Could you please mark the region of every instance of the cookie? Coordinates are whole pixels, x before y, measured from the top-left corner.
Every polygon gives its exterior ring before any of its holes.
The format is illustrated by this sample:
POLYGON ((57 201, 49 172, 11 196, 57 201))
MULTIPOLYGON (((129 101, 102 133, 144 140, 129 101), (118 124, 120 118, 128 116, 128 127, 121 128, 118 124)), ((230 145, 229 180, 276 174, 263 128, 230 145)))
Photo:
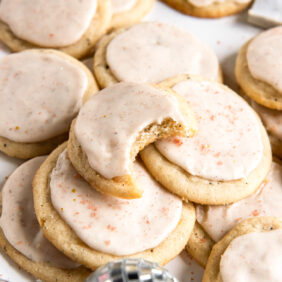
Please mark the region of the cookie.
POLYGON ((167 4, 173 8, 185 14, 190 15, 195 17, 208 18, 218 18, 227 16, 238 13, 244 10, 251 4, 252 0, 208 0, 204 1, 200 0, 163 0, 163 2, 167 4))
POLYGON ((6 0, 1 2, 0 9, 0 40, 6 44, 10 49, 16 52, 34 48, 53 48, 59 50, 77 58, 81 58, 89 53, 101 36, 105 33, 111 22, 111 0, 94 0, 81 2, 73 1, 65 1, 61 4, 42 1, 31 1, 19 3, 15 1, 6 0))
POLYGON ((250 101, 251 105, 261 118, 264 124, 269 135, 270 140, 272 148, 272 151, 275 156, 281 159, 282 159, 282 111, 275 110, 267 108, 254 102, 255 101, 250 101))
MULTIPOLYGON (((271 272, 271 267, 275 262, 279 264, 279 254, 274 261, 270 254, 275 254, 275 248, 281 248, 281 239, 279 240, 279 233, 281 238, 282 228, 282 219, 273 217, 261 217, 249 219, 239 224, 234 228, 220 241, 213 247, 211 254, 208 260, 206 268, 204 273, 203 282, 220 282, 229 277, 229 281, 258 281, 276 281, 271 279, 275 276, 275 273, 271 272), (266 260, 268 264, 264 265, 266 260), (242 280, 237 280, 241 278, 242 280)), ((277 282, 280 278, 277 279, 277 272, 276 276, 277 282)))
POLYGON ((199 75, 215 80, 222 81, 222 73, 218 61, 214 52, 206 46, 194 36, 175 27, 167 24, 156 22, 146 22, 138 24, 126 29, 121 29, 104 36, 99 42, 94 57, 94 70, 98 83, 102 88, 107 87, 121 81, 128 82, 134 82, 157 83, 172 76, 185 73, 199 75), (170 68, 166 67, 170 64, 170 68))
POLYGON ((235 73, 237 81, 245 93, 248 96, 257 103, 271 109, 282 110, 282 84, 280 81, 282 70, 278 67, 280 66, 277 62, 282 55, 281 50, 282 43, 281 39, 282 27, 276 27, 260 34, 252 39, 242 46, 236 60, 235 73))
POLYGON ((198 262, 201 266, 205 268, 212 249, 215 243, 210 237, 204 230, 198 222, 196 221, 190 237, 186 246, 186 250, 192 258, 198 262))
POLYGON ((272 156, 268 137, 265 130, 256 114, 241 97, 225 86, 217 83, 189 76, 183 75, 165 81, 160 85, 172 88, 186 99, 194 112, 198 123, 198 132, 194 137, 189 139, 181 137, 158 141, 154 144, 148 146, 140 153, 141 157, 150 173, 165 187, 185 200, 206 205, 215 205, 233 203, 250 195, 256 191, 266 176, 270 168, 272 156), (257 144, 250 144, 249 140, 257 140, 257 144), (242 164, 247 165, 244 169, 242 164))
POLYGON ((10 55, 3 57, 0 61, 0 67, 1 71, 0 78, 1 83, 0 96, 0 118, 2 122, 0 126, 0 151, 10 156, 25 159, 49 153, 56 147, 68 138, 68 131, 72 120, 77 114, 82 103, 91 97, 98 89, 97 85, 91 73, 82 63, 67 55, 61 52, 53 50, 45 50, 33 49, 10 55))
POLYGON ((176 135, 191 136, 196 132, 196 127, 194 117, 187 104, 181 96, 167 89, 143 84, 129 83, 118 83, 101 91, 90 99, 81 109, 77 118, 72 124, 68 146, 68 153, 71 161, 78 172, 96 189, 104 193, 127 199, 141 197, 142 191, 135 183, 134 175, 132 169, 132 163, 139 151, 143 149, 146 145, 158 139, 176 135))
POLYGON ((276 160, 272 163, 272 167, 270 172, 257 192, 249 197, 230 205, 220 206, 197 206, 196 212, 197 218, 197 222, 187 245, 187 251, 198 261, 204 266, 210 253, 213 244, 218 241, 228 232, 239 223, 244 220, 251 217, 264 216, 282 217, 282 210, 280 205, 282 198, 282 185, 281 181, 282 173, 281 161, 280 163, 276 160))
POLYGON ((112 4, 113 15, 112 17, 111 24, 111 28, 114 29, 121 28, 123 27, 132 25, 138 22, 146 15, 150 12, 153 6, 154 2, 154 0, 111 0, 112 4))
MULTIPOLYGON (((36 175, 33 183, 36 214, 42 229, 46 237, 58 248, 68 256, 74 260, 92 269, 94 269, 110 261, 124 257, 124 255, 113 255, 93 249, 84 243, 67 223, 63 220, 67 215, 66 205, 63 210, 59 209, 59 214, 51 202, 56 202, 56 193, 51 195, 50 186, 50 179, 55 182, 54 175, 68 166, 57 166, 59 155, 65 150, 66 145, 64 144, 54 151, 47 159, 40 168, 36 175)), ((135 254, 126 255, 126 257, 139 257, 160 263, 164 265, 182 251, 187 241, 194 224, 195 216, 194 208, 192 204, 183 204, 182 211, 180 215, 180 219, 174 230, 155 247, 148 249, 135 254)), ((90 210, 90 215, 99 220, 99 209, 92 200, 92 193, 96 193, 97 197, 103 197, 109 205, 107 209, 113 208, 115 213, 114 217, 118 216, 120 208, 126 209, 127 204, 122 207, 120 203, 129 201, 103 195, 93 190, 88 186, 87 191, 83 192, 85 195, 89 193, 89 198, 84 199, 80 192, 87 183, 81 178, 77 178, 76 173, 69 172, 73 175, 70 179, 66 174, 65 179, 75 186, 66 186, 64 182, 59 189, 66 190, 73 189, 73 200, 67 196, 66 201, 70 199, 72 203, 68 209, 72 210, 71 214, 75 216, 77 206, 81 205, 90 210)), ((100 240, 104 242, 98 246, 101 248, 116 248, 112 244, 115 239, 115 234, 123 234, 123 232, 127 232, 124 236, 131 236, 127 233, 134 232, 138 232, 138 238, 146 233, 141 232, 122 222, 128 220, 126 215, 120 218, 121 222, 126 230, 118 228, 119 224, 119 220, 114 222, 114 224, 108 224, 108 220, 112 220, 111 216, 106 216, 104 212, 101 219, 105 220, 104 225, 100 223, 102 227, 102 233, 113 234, 109 237, 101 236, 100 240), (125 231, 129 228, 131 232, 125 231)), ((131 244, 139 246, 144 244, 143 240, 133 240, 129 241, 125 244, 115 243, 117 248, 127 248, 131 244)), ((89 224, 86 221, 82 220, 82 224, 85 222, 85 229, 81 229, 87 232, 88 228, 93 228, 98 226, 89 224)), ((157 222, 162 222, 164 216, 168 215, 172 210, 167 206, 166 212, 160 219, 156 217, 157 222)), ((140 215, 143 219, 145 224, 151 225, 149 212, 144 218, 140 215)), ((147 213, 144 209, 137 209, 135 213, 147 213)), ((133 227, 141 223, 138 221, 133 221, 133 227)), ((162 228, 158 231, 158 235, 162 232, 162 228)), ((159 196, 154 193, 154 198, 159 196)), ((115 249, 110 252, 117 252, 115 249)), ((131 201, 141 201, 139 199, 131 201)), ((79 219, 75 221, 79 224, 79 219)), ((75 168, 70 167, 72 171, 75 168)), ((157 204, 166 204, 160 202, 157 204)), ((87 218, 90 216, 87 212, 87 218)), ((129 218, 132 216, 128 213, 129 218)), ((155 231, 156 227, 152 226, 155 231)), ((155 185, 159 185, 154 181, 155 185)), ((173 201, 177 201, 176 197, 173 201)), ((95 241, 95 237, 91 236, 95 241)), ((146 171, 143 170, 147 176, 146 171)), ((54 188, 57 189, 55 184, 54 188)))
POLYGON ((43 236, 35 215, 33 205, 32 182, 33 177, 36 171, 45 159, 45 157, 37 157, 23 164, 14 171, 9 177, 3 188, 2 193, 0 209, 1 218, 0 219, 0 249, 6 253, 12 260, 22 268, 39 279, 46 281, 84 281, 91 272, 87 269, 80 266, 70 260, 61 253, 43 236))

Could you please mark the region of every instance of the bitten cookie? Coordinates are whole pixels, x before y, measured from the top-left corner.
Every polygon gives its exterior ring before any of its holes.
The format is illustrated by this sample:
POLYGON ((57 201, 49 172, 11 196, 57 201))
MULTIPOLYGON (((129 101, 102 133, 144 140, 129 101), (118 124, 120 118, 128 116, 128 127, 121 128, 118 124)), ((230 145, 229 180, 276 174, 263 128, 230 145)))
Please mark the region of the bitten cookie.
POLYGON ((94 57, 94 71, 99 85, 103 88, 118 82, 157 83, 175 75, 188 74, 200 75, 209 79, 222 81, 222 73, 216 56, 214 52, 194 36, 182 30, 168 24, 156 22, 144 22, 125 29, 121 29, 103 37, 98 44, 94 57))
POLYGON ((269 140, 265 130, 260 120, 252 109, 241 97, 225 86, 218 83, 184 75, 164 81, 161 86, 170 87, 185 98, 194 112, 198 123, 198 133, 191 139, 180 137, 157 141, 154 145, 149 145, 140 153, 143 161, 150 172, 162 185, 185 200, 207 205, 215 205, 233 203, 254 193, 262 182, 270 169, 272 156, 269 140))
POLYGON ((126 200, 104 195, 92 189, 86 181, 80 177, 71 164, 65 149, 67 145, 60 145, 47 159, 40 168, 34 179, 34 197, 36 214, 43 231, 47 238, 58 248, 72 259, 90 268, 94 269, 112 260, 127 257, 139 257, 157 262, 163 265, 179 254, 186 244, 195 221, 195 212, 192 204, 182 204, 180 199, 166 191, 155 181, 149 175, 139 162, 135 162, 134 167, 138 181, 144 190, 143 198, 132 200, 126 200))
POLYGON ((0 150, 9 156, 21 158, 25 159, 48 153, 68 138, 68 132, 72 120, 77 114, 83 102, 87 100, 90 96, 98 90, 97 86, 90 71, 80 62, 69 56, 61 52, 53 50, 43 50, 33 49, 10 55, 1 58, 0 65, 0 150))
POLYGON ((218 18, 228 16, 233 14, 238 13, 245 9, 251 4, 252 0, 161 0, 173 8, 185 14, 197 17, 208 18, 218 18))
POLYGON ((197 221, 187 245, 187 252, 204 266, 209 256, 214 243, 218 241, 228 232, 239 223, 244 220, 251 217, 264 216, 282 217, 282 210, 281 206, 282 196, 282 165, 273 161, 271 170, 267 177, 256 193, 247 198, 230 205, 214 206, 202 206, 198 205, 196 211, 197 221))
POLYGON ((118 83, 101 91, 90 99, 81 109, 77 118, 72 124, 68 146, 68 153, 71 161, 76 169, 93 187, 101 192, 123 198, 137 198, 142 196, 142 189, 135 184, 134 175, 132 168, 132 163, 139 151, 149 144, 159 139, 177 135, 186 136, 192 136, 196 131, 196 127, 194 117, 185 100, 174 92, 168 89, 143 84, 129 83, 118 83))
POLYGON ((154 0, 111 0, 112 6, 112 11, 113 13, 110 28, 115 29, 123 27, 132 25, 140 21, 145 15, 149 13, 153 6, 154 2, 154 0))
POLYGON ((83 1, 67 0, 56 2, 41 0, 26 0, 22 1, 10 0, 3 0, 0 4, 0 39, 10 48, 14 51, 21 51, 33 48, 55 48, 77 58, 83 57, 90 52, 98 40, 106 31, 110 24, 112 15, 111 8, 111 0, 91 0, 83 1))
POLYGON ((277 27, 263 32, 249 41, 241 48, 236 61, 235 72, 237 81, 245 93, 247 95, 253 100, 259 104, 271 109, 282 110, 282 81, 281 83, 282 67, 281 61, 282 55, 282 42, 281 38, 282 32, 282 27, 277 27))
POLYGON ((278 281, 281 279, 280 268, 282 261, 282 218, 267 217, 249 219, 239 224, 234 228, 220 241, 214 246, 210 256, 204 273, 203 282, 219 282, 226 281, 233 282, 254 281, 258 282, 271 281, 278 281))
POLYGON ((4 251, 10 258, 22 268, 37 278, 48 282, 59 281, 74 281, 79 282, 84 281, 90 273, 90 271, 74 262, 58 251, 43 235, 41 231, 34 212, 32 186, 32 182, 34 174, 45 159, 45 157, 37 157, 23 164, 14 171, 9 177, 2 190, 2 198, 0 208, 0 249, 4 251))

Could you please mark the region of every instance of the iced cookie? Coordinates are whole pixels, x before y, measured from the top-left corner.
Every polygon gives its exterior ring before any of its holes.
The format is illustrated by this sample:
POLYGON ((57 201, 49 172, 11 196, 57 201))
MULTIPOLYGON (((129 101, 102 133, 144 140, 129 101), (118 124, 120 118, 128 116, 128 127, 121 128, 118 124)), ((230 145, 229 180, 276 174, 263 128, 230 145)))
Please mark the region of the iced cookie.
POLYGON ((111 0, 112 4, 112 10, 113 14, 111 22, 111 28, 116 29, 116 28, 120 28, 125 26, 129 26, 138 22, 147 14, 149 13, 154 3, 154 0, 111 0))
POLYGON ((235 73, 238 82, 245 93, 247 95, 256 102, 268 108, 279 110, 282 110, 282 84, 281 80, 282 70, 282 27, 280 26, 263 32, 249 41, 241 48, 236 61, 235 73))
POLYGON ((282 196, 282 166, 273 161, 271 170, 267 177, 256 193, 240 201, 230 205, 220 206, 197 206, 197 222, 187 245, 187 251, 198 261, 204 266, 210 254, 213 244, 221 239, 223 236, 240 222, 250 217, 265 216, 282 217, 282 210, 281 206, 282 196))
POLYGON ((208 18, 218 18, 228 16, 240 12, 248 7, 253 0, 162 0, 167 4, 173 8, 185 14, 197 17, 208 18))
POLYGON ((180 74, 189 74, 200 75, 209 79, 222 81, 222 76, 219 64, 217 59, 215 53, 194 36, 182 30, 167 24, 156 22, 144 22, 125 29, 119 30, 103 37, 97 47, 94 58, 94 71, 98 82, 101 87, 106 87, 118 82, 157 83, 162 81, 170 77, 180 74))
POLYGON ((97 86, 91 73, 83 64, 71 57, 61 52, 53 50, 43 50, 33 49, 10 55, 1 58, 0 65, 0 150, 9 156, 21 158, 25 159, 49 153, 59 144, 68 139, 68 132, 72 120, 77 114, 83 102, 87 100, 93 93, 97 91, 97 86))
POLYGON ((258 282, 273 281, 281 281, 282 250, 282 218, 266 217, 249 219, 241 223, 234 228, 220 241, 214 246, 208 261, 203 278, 203 282, 237 282, 254 281, 258 282))
POLYGON ((272 148, 272 151, 274 155, 281 159, 282 159, 282 111, 275 110, 267 108, 261 105, 260 105, 253 101, 250 102, 255 111, 258 113, 262 120, 268 132, 272 148))
POLYGON ((196 130, 194 117, 185 100, 179 95, 169 89, 161 88, 144 84, 130 83, 118 83, 101 91, 90 99, 81 109, 76 120, 72 124, 68 146, 68 153, 71 161, 76 169, 93 187, 101 192, 123 198, 137 198, 142 196, 142 189, 135 184, 134 175, 132 168, 132 163, 140 150, 157 139, 178 135, 185 136, 192 136, 196 130))
POLYGON ((195 212, 192 204, 183 204, 179 198, 167 192, 148 174, 139 161, 134 163, 134 169, 136 176, 136 180, 144 190, 143 197, 139 199, 127 200, 101 194, 93 189, 89 185, 76 171, 68 158, 65 145, 62 145, 47 158, 34 178, 34 193, 36 214, 45 235, 58 248, 72 259, 92 269, 96 268, 112 260, 127 257, 139 257, 157 262, 163 265, 179 254, 186 244, 195 221, 195 212))
POLYGON ((266 176, 270 169, 272 156, 268 137, 265 130, 256 114, 252 109, 241 97, 225 86, 218 83, 184 75, 164 81, 161 86, 170 87, 185 98, 195 115, 198 123, 198 133, 192 138, 174 137, 158 141, 153 145, 147 146, 141 153, 141 157, 151 174, 165 187, 185 200, 207 205, 215 205, 232 203, 248 196, 255 192, 266 176))
POLYGON ((112 15, 111 10, 111 0, 85 0, 81 1, 73 0, 54 1, 36 0, 3 0, 0 4, 0 39, 10 48, 14 51, 20 51, 32 48, 54 48, 69 54, 70 55, 79 58, 91 51, 95 44, 106 31, 110 24, 112 15))
POLYGON ((79 282, 84 280, 90 273, 90 271, 67 258, 64 254, 60 253, 43 235, 35 215, 33 202, 32 181, 35 173, 46 157, 37 157, 25 163, 16 169, 9 177, 2 190, 2 201, 0 224, 0 249, 6 253, 9 257, 23 269, 30 273, 39 279, 49 282, 58 281, 75 281, 79 282))

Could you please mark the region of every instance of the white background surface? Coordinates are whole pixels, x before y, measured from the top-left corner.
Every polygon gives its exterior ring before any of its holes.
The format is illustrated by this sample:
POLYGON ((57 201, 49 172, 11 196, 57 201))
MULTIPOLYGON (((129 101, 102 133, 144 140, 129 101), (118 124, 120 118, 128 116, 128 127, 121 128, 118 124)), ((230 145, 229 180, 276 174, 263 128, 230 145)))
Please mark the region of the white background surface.
MULTIPOLYGON (((225 83, 234 89, 237 89, 234 76, 234 66, 236 55, 241 45, 261 30, 246 23, 246 13, 220 19, 200 19, 187 16, 175 11, 157 0, 152 12, 144 19, 151 21, 155 20, 173 24, 197 36, 215 51, 218 57, 222 67, 224 75, 225 83)), ((202 279, 203 269, 198 265, 184 252, 168 264, 167 268, 178 278, 180 282, 198 282, 202 279)), ((0 253, 0 279, 4 279, 12 282, 33 281, 35 280, 24 272, 19 270, 17 266, 8 258, 0 253)), ((21 161, 7 157, 0 153, 0 185, 2 185, 5 179, 21 161)), ((6 49, 0 46, 0 57, 8 53, 6 49)))

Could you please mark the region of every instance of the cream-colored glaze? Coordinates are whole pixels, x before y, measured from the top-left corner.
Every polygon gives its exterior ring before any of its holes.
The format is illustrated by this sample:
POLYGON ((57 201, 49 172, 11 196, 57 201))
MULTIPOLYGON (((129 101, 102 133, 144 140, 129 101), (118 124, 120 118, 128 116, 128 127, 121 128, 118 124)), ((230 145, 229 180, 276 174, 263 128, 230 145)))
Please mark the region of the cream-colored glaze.
POLYGON ((128 11, 133 8, 137 1, 138 0, 111 0, 112 4, 113 11, 114 15, 116 13, 120 13, 126 11, 128 11))
POLYGON ((245 234, 234 239, 227 248, 221 258, 220 263, 220 274, 223 282, 264 282, 268 281, 275 282, 281 282, 282 251, 282 230, 280 229, 264 232, 256 232, 245 234))
POLYGON ((90 165, 93 169, 106 178, 110 179, 117 176, 122 176, 131 174, 131 163, 130 154, 133 144, 139 135, 141 131, 151 124, 160 124, 164 119, 169 118, 181 123, 186 126, 186 121, 180 110, 178 101, 176 97, 167 92, 148 85, 132 83, 118 83, 101 91, 90 99, 80 110, 74 129, 75 135, 83 150, 86 154, 90 165))
POLYGON ((145 82, 156 83, 173 76, 185 73, 199 75, 214 80, 218 79, 219 66, 218 61, 213 51, 206 46, 194 36, 175 27, 167 24, 156 22, 147 22, 138 24, 119 34, 109 43, 106 53, 106 59, 111 71, 119 81, 134 82, 145 82))
POLYGON ((250 102, 252 106, 259 115, 261 118, 268 132, 272 134, 274 136, 282 140, 282 111, 281 111, 270 109, 258 104, 253 101, 250 102))
POLYGON ((186 0, 189 2, 193 5, 197 7, 204 7, 209 5, 218 3, 233 2, 240 4, 247 3, 251 2, 251 0, 186 0))
POLYGON ((282 26, 281 26, 268 30, 262 33, 256 37, 252 40, 248 47, 247 54, 247 61, 250 73, 255 78, 269 84, 277 90, 277 91, 282 93, 282 79, 281 81, 282 69, 282 26))
POLYGON ((68 131, 71 122, 79 110, 82 103, 82 98, 87 87, 88 81, 85 72, 75 65, 60 57, 58 55, 43 53, 39 51, 26 51, 14 54, 3 57, 0 61, 0 136, 4 137, 16 142, 38 142, 52 138, 68 131))
POLYGON ((146 171, 139 161, 134 163, 134 171, 138 185, 144 189, 144 193, 141 199, 126 200, 102 194, 91 188, 87 182, 80 177, 71 164, 65 150, 59 157, 56 166, 52 171, 50 185, 52 203, 61 216, 83 242, 92 248, 99 251, 116 255, 128 255, 143 251, 154 247, 161 243, 175 228, 180 220, 182 209, 182 200, 163 189, 146 171))
POLYGON ((2 210, 2 214, 0 220, 0 226, 6 238, 13 247, 26 257, 35 262, 44 262, 49 264, 58 268, 74 268, 78 265, 70 260, 61 253, 44 237, 37 220, 34 209, 32 187, 32 181, 35 173, 46 157, 37 157, 26 162, 16 169, 10 176, 4 186, 2 192, 2 201, 3 205, 2 210))
POLYGON ((282 217, 282 208, 281 204, 282 200, 282 167, 278 164, 273 162, 271 170, 267 178, 256 193, 236 203, 224 206, 197 206, 197 220, 213 240, 218 241, 229 231, 240 222, 248 218, 259 216, 267 216, 282 217))
POLYGON ((198 133, 192 138, 184 138, 180 137, 161 140, 155 143, 157 148, 167 159, 181 167, 191 174, 202 177, 206 179, 227 181, 245 178, 257 167, 261 160, 263 155, 263 150, 262 139, 258 120, 253 111, 245 101, 241 97, 226 90, 219 85, 206 81, 201 82, 192 80, 186 80, 174 86, 173 89, 184 97, 188 102, 196 116, 198 124, 198 133))
POLYGON ((8 25, 12 31, 17 37, 40 46, 47 47, 60 47, 70 45, 79 40, 86 31, 90 24, 90 23, 96 12, 97 0, 13 0, 2 0, 0 3, 0 19, 8 25))

